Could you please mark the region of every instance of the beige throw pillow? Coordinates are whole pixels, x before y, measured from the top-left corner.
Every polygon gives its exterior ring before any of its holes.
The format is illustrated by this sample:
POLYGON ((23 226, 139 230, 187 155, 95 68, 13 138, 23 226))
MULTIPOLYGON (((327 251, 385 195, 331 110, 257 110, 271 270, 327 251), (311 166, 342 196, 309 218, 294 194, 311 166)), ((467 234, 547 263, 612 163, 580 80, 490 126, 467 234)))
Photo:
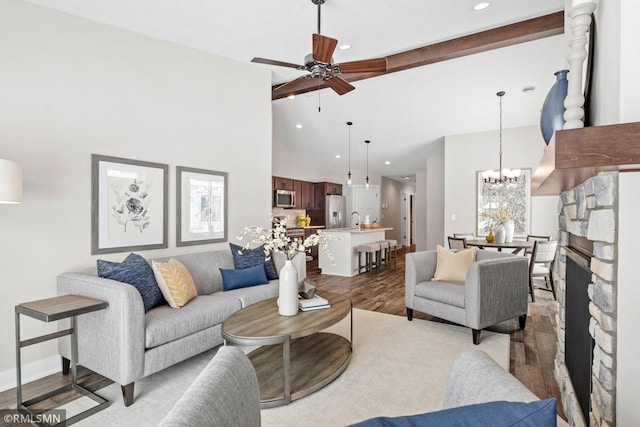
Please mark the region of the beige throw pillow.
POLYGON ((439 245, 437 247, 437 262, 435 274, 432 280, 436 281, 464 282, 469 268, 476 258, 477 247, 472 247, 456 252, 454 252, 439 245))
POLYGON ((176 308, 180 308, 197 296, 197 291, 191 275, 185 266, 180 262, 172 258, 167 262, 152 261, 152 268, 159 287, 164 297, 171 307, 176 308))

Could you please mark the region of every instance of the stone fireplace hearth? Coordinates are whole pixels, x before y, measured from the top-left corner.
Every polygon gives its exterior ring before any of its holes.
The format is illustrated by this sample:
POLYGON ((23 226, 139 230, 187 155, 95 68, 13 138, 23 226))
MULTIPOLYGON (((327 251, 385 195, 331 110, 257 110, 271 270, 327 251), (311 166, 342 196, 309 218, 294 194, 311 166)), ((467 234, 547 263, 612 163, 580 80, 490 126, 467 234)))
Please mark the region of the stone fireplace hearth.
POLYGON ((615 426, 616 378, 617 316, 616 297, 617 281, 616 274, 618 246, 617 238, 618 198, 618 171, 600 174, 561 194, 559 210, 560 248, 558 267, 559 278, 558 285, 558 310, 557 351, 555 363, 555 375, 560 388, 568 421, 575 426, 615 426), (585 420, 570 378, 569 371, 565 363, 566 345, 566 298, 567 246, 570 234, 586 238, 593 243, 593 255, 590 262, 591 282, 588 286, 589 308, 590 319, 588 329, 595 342, 591 367, 591 399, 589 419, 585 420))

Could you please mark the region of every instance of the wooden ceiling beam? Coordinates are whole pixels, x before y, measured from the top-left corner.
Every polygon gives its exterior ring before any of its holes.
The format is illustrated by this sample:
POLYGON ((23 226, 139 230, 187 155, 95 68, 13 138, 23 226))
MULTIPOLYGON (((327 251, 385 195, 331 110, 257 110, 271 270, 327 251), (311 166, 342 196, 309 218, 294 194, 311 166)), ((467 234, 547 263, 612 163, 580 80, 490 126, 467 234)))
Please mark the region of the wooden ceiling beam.
MULTIPOLYGON (((340 77, 347 81, 352 82, 435 63, 500 48, 558 35, 564 33, 564 11, 550 14, 504 26, 421 47, 387 56, 387 71, 375 73, 341 74, 340 77)), ((308 79, 298 84, 294 92, 277 91, 280 84, 272 86, 272 100, 280 99, 293 94, 300 94, 329 87, 324 84, 318 85, 318 79, 308 79)))

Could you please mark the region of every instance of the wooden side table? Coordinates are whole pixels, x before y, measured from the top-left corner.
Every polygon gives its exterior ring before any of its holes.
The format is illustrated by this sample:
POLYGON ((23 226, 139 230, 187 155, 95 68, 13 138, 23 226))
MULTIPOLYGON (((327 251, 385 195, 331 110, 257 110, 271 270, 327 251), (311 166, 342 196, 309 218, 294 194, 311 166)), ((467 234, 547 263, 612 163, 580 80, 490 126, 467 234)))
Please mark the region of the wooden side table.
POLYGON ((37 415, 28 407, 62 393, 73 390, 95 401, 97 405, 87 410, 73 416, 64 422, 69 425, 79 421, 109 406, 109 401, 77 384, 77 355, 78 349, 76 329, 77 327, 76 316, 106 308, 108 304, 102 301, 75 295, 63 295, 56 297, 23 303, 15 306, 16 359, 17 390, 17 407, 19 411, 33 415, 37 415), (71 344, 71 362, 72 382, 55 390, 24 402, 22 400, 21 355, 21 348, 46 341, 62 337, 70 334, 71 344), (69 318, 71 328, 21 341, 20 332, 20 314, 45 322, 49 322, 69 318))

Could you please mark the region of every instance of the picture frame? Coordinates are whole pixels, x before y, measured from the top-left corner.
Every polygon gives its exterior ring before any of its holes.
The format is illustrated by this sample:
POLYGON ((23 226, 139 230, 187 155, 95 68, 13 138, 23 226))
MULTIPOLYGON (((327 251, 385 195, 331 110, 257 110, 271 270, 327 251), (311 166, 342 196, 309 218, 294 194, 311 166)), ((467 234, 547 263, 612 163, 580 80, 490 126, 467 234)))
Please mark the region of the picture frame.
POLYGON ((224 172, 177 166, 176 171, 176 204, 177 210, 176 233, 176 246, 184 246, 225 242, 227 238, 228 220, 227 222, 228 174, 224 172))
POLYGON ((92 216, 91 223, 92 232, 91 255, 99 254, 168 248, 168 165, 136 160, 92 154, 91 180, 92 184, 91 207, 92 216))
POLYGON ((483 171, 477 171, 476 188, 477 188, 476 231, 476 236, 488 236, 490 229, 490 221, 487 217, 501 205, 508 205, 512 207, 516 214, 514 221, 514 238, 525 238, 530 232, 531 200, 531 169, 521 169, 520 175, 516 184, 508 185, 485 184, 482 175, 483 171))

